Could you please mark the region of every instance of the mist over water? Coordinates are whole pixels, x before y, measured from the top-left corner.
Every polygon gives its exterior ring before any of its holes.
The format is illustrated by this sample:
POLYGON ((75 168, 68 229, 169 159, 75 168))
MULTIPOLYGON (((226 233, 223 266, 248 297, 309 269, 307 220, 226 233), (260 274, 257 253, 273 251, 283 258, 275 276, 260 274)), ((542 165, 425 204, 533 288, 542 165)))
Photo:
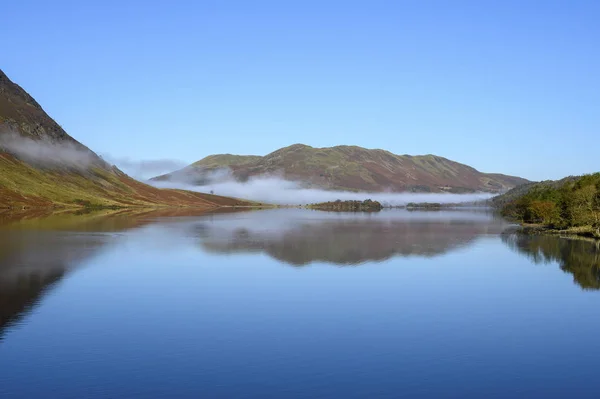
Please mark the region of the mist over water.
POLYGON ((379 202, 386 206, 402 206, 412 202, 419 203, 425 202, 446 204, 479 201, 491 198, 495 194, 487 193, 459 194, 445 193, 410 193, 337 191, 320 189, 304 188, 298 183, 275 177, 274 176, 250 178, 246 183, 233 180, 217 182, 202 186, 179 182, 167 181, 148 181, 148 183, 160 188, 176 188, 239 198, 279 205, 301 205, 338 200, 360 200, 371 199, 379 202))

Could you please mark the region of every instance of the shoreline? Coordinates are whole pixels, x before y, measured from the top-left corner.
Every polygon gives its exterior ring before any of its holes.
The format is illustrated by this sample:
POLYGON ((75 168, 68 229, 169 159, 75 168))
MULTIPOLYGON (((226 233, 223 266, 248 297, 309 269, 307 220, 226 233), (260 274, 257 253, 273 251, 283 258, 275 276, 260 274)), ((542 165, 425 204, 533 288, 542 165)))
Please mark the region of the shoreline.
POLYGON ((518 223, 517 225, 516 232, 526 235, 551 235, 569 238, 584 238, 591 239, 596 241, 600 241, 600 236, 596 234, 591 226, 575 227, 564 229, 558 229, 538 224, 518 223))

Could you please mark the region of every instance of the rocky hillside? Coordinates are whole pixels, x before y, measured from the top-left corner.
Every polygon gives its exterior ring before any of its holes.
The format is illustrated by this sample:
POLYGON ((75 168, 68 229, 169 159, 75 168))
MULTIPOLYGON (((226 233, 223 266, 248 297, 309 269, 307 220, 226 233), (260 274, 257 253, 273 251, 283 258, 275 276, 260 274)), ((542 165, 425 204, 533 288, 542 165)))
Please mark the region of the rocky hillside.
POLYGON ((204 185, 216 179, 233 177, 241 182, 253 176, 268 175, 276 175, 292 181, 297 181, 308 187, 315 187, 328 189, 379 192, 383 191, 444 192, 462 193, 479 191, 498 192, 505 191, 528 181, 518 177, 483 173, 469 166, 434 155, 415 156, 394 154, 388 151, 377 149, 367 149, 355 146, 339 146, 328 148, 314 148, 300 143, 275 151, 265 156, 239 156, 227 154, 209 156, 181 170, 154 178, 156 180, 169 180, 204 185), (229 171, 224 173, 217 171, 229 171))
POLYGON ((27 92, 13 82, 0 69, 0 208, 71 206, 98 207, 111 206, 180 206, 210 208, 226 205, 248 204, 244 201, 180 190, 160 190, 134 180, 116 168, 108 164, 92 151, 66 133, 27 92))

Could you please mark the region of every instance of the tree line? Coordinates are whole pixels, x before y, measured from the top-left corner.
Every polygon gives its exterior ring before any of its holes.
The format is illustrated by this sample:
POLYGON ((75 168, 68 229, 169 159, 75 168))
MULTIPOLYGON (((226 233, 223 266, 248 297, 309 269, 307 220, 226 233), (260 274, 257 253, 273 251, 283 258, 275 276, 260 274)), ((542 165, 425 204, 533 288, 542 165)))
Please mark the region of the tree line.
POLYGON ((558 184, 540 183, 531 185, 523 194, 515 197, 507 196, 508 200, 499 199, 500 206, 503 216, 526 223, 542 224, 550 228, 557 229, 579 228, 588 230, 592 234, 600 238, 600 172, 569 179, 565 179, 558 184))

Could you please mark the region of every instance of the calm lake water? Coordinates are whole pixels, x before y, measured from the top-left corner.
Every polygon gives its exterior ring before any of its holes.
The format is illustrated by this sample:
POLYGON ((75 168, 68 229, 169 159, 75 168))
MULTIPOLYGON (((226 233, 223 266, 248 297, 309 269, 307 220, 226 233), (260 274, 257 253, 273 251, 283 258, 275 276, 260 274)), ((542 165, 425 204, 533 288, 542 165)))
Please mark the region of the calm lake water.
POLYGON ((501 233, 511 225, 484 212, 449 211, 433 212, 384 211, 377 214, 338 214, 293 209, 164 218, 156 215, 54 216, 39 220, 6 221, 0 228, 0 398, 521 398, 599 398, 597 379, 600 361, 600 247, 593 242, 548 237, 527 237, 501 233))

